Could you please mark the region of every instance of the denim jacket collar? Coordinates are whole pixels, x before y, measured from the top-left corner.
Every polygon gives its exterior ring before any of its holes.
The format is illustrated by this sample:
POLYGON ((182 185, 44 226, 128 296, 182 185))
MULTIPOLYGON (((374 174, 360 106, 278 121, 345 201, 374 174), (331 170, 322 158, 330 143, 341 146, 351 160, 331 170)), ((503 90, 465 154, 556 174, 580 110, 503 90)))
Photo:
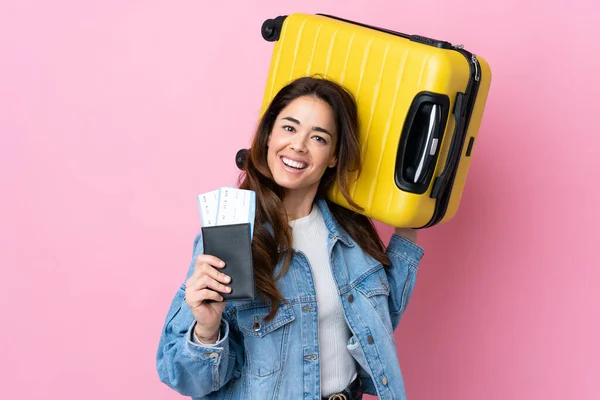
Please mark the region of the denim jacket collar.
POLYGON ((327 200, 319 197, 315 199, 315 203, 319 208, 323 216, 325 224, 331 236, 340 241, 349 247, 354 247, 354 242, 351 238, 339 224, 330 210, 328 204, 327 200))

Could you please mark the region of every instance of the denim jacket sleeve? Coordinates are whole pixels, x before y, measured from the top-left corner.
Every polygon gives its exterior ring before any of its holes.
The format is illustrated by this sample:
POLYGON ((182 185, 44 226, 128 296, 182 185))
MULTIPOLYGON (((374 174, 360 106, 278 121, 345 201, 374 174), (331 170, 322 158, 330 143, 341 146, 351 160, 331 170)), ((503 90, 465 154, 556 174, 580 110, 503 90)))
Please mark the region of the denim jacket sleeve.
MULTIPOLYGON (((236 363, 242 363, 243 352, 241 338, 235 316, 235 310, 228 305, 223 312, 220 330, 220 340, 214 345, 202 345, 193 339, 195 320, 185 300, 185 282, 178 290, 170 305, 162 331, 159 343, 156 362, 159 377, 162 382, 184 396, 201 397, 218 390, 234 377, 240 368, 236 363)), ((188 271, 186 279, 190 277, 194 270, 196 259, 203 252, 201 234, 197 234, 194 243, 193 258, 188 271)))
POLYGON ((394 233, 390 239, 386 252, 391 262, 391 266, 386 271, 390 287, 396 289, 390 291, 389 304, 390 313, 393 329, 395 330, 407 306, 415 285, 418 267, 425 251, 419 246, 413 242, 394 233))

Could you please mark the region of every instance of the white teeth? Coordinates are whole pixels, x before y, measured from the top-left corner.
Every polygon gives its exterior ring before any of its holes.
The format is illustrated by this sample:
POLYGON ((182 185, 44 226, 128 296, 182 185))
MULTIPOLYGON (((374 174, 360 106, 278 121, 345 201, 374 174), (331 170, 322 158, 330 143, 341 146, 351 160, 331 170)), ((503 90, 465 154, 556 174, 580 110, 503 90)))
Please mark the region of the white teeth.
POLYGON ((298 169, 302 169, 306 167, 307 165, 304 163, 298 162, 282 157, 282 161, 287 165, 298 169))

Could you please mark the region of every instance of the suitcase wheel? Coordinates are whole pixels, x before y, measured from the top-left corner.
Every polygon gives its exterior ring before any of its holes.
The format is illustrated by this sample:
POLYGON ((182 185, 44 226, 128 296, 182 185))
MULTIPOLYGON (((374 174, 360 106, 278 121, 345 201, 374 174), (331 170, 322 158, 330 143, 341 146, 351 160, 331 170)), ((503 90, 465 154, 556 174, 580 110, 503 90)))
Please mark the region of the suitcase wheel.
POLYGON ((277 41, 279 39, 283 24, 284 20, 285 20, 286 16, 280 16, 273 19, 268 19, 263 22, 261 29, 261 33, 264 40, 271 42, 277 41))
POLYGON ((238 169, 243 170, 246 162, 247 157, 248 149, 241 149, 237 152, 236 157, 236 164, 238 168, 238 169))

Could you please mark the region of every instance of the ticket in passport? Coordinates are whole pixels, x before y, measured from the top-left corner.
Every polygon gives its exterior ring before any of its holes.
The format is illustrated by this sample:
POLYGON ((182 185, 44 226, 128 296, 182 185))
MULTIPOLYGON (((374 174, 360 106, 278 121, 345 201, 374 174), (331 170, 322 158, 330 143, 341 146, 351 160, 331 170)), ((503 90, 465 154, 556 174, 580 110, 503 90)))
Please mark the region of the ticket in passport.
POLYGON ((220 187, 222 188, 198 195, 198 204, 200 211, 202 226, 206 227, 211 226, 230 225, 248 223, 250 224, 250 233, 252 238, 255 215, 256 197, 254 191, 234 188, 230 187, 220 187))
POLYGON ((202 226, 215 226, 217 222, 217 213, 219 197, 219 191, 218 189, 197 196, 199 210, 200 212, 201 222, 202 226))

